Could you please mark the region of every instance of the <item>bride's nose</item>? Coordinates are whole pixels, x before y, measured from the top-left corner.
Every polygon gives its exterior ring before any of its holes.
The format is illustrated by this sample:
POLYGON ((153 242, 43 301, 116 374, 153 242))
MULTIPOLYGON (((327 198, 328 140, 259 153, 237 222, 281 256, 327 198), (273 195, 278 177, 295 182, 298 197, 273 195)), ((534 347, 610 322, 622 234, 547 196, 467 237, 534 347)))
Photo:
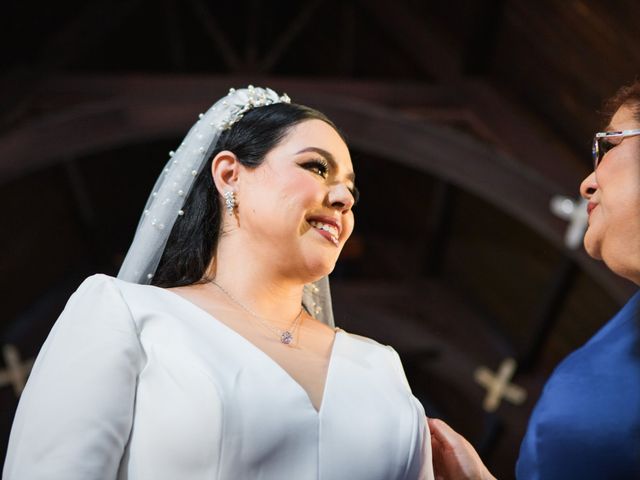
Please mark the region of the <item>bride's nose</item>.
POLYGON ((335 185, 330 189, 328 197, 330 205, 334 208, 341 211, 342 214, 348 211, 352 208, 355 201, 353 195, 346 185, 341 183, 335 185))

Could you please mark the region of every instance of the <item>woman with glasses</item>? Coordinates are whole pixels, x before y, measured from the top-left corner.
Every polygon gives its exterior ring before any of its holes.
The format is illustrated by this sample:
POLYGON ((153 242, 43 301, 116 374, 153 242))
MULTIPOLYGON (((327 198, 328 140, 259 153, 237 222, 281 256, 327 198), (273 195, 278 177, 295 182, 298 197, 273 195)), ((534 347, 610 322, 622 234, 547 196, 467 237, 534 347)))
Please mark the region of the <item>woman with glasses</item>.
MULTIPOLYGON (((534 410, 521 449, 516 471, 518 480, 617 479, 640 479, 640 293, 636 293, 623 308, 582 347, 573 353, 558 366, 548 381, 534 410)), ((595 135, 593 146, 594 170, 581 184, 580 193, 588 202, 589 225, 584 238, 584 246, 589 255, 604 262, 616 274, 640 285, 640 80, 621 89, 607 103, 607 128, 595 135)), ((431 420, 430 424, 436 475, 441 474, 446 478, 480 478, 483 466, 473 448, 459 435, 442 422, 431 420)))

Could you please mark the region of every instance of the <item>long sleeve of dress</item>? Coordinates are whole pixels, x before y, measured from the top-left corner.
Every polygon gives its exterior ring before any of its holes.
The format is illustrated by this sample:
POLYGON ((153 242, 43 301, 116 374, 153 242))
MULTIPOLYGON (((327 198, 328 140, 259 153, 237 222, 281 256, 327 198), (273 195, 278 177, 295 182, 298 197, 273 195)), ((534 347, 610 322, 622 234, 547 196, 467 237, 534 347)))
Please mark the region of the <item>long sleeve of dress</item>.
POLYGON ((410 465, 408 469, 410 473, 409 476, 420 480, 433 480, 434 476, 431 445, 431 438, 426 415, 425 417, 423 407, 417 398, 413 395, 398 353, 391 346, 386 347, 390 352, 392 356, 395 370, 408 392, 410 397, 410 401, 417 405, 418 409, 422 414, 419 419, 418 429, 419 435, 416 440, 416 446, 421 452, 419 457, 421 460, 419 464, 410 465))
POLYGON ((113 479, 117 477, 119 465, 131 430, 137 379, 144 362, 144 356, 131 314, 114 280, 103 275, 96 275, 87 279, 72 296, 41 349, 19 403, 12 429, 3 474, 4 480, 26 480, 53 479, 76 480, 113 479))

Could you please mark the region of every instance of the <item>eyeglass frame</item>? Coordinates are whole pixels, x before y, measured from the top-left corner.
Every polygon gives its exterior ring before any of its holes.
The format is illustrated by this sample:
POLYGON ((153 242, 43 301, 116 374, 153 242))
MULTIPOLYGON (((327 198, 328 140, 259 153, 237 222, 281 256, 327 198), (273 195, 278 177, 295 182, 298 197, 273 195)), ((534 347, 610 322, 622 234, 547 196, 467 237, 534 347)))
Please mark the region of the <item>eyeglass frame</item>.
POLYGON ((614 145, 606 151, 603 150, 600 144, 601 140, 611 138, 621 138, 623 139, 632 136, 640 135, 640 129, 630 129, 630 130, 603 132, 599 132, 594 135, 592 147, 592 157, 594 165, 594 171, 595 171, 606 153, 613 148, 619 144, 614 145))

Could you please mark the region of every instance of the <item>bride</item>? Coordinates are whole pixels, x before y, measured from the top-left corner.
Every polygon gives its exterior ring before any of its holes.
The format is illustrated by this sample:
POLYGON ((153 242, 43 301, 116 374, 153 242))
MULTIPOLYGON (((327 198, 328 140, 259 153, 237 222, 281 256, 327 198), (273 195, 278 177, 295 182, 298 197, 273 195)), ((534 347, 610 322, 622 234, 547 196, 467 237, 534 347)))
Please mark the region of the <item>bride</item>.
POLYGON ((379 480, 433 478, 429 433, 422 406, 412 395, 395 350, 333 327, 327 278, 354 227, 353 206, 358 197, 349 149, 335 126, 321 112, 293 103, 269 89, 251 88, 232 90, 199 119, 170 159, 153 189, 118 279, 102 275, 90 276, 74 293, 43 346, 20 402, 12 428, 3 479, 324 479, 379 480))

